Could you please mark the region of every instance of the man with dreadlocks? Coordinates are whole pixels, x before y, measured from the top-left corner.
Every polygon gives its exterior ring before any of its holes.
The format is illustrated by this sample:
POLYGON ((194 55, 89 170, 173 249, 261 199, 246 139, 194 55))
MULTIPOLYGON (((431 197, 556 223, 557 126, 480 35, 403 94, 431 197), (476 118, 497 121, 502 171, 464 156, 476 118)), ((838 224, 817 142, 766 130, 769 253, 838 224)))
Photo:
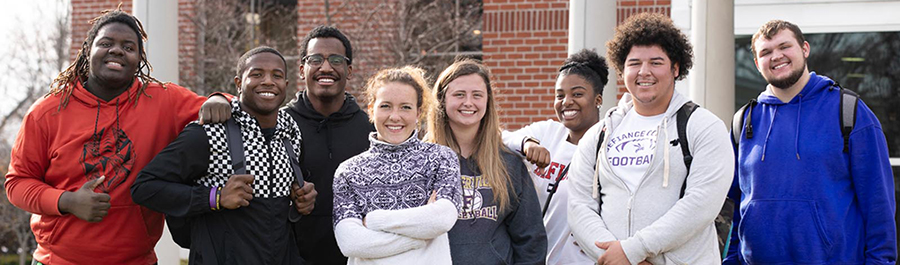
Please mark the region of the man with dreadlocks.
POLYGON ((138 172, 191 121, 196 119, 199 108, 206 98, 174 84, 164 84, 149 75, 151 68, 144 50, 144 42, 147 36, 137 18, 120 10, 106 12, 91 21, 93 25, 73 63, 52 82, 50 92, 35 103, 24 117, 13 148, 5 186, 10 203, 32 213, 31 227, 38 245, 33 257, 37 264, 153 264, 158 261, 153 250, 163 231, 163 215, 133 203, 130 193, 130 187, 138 172))

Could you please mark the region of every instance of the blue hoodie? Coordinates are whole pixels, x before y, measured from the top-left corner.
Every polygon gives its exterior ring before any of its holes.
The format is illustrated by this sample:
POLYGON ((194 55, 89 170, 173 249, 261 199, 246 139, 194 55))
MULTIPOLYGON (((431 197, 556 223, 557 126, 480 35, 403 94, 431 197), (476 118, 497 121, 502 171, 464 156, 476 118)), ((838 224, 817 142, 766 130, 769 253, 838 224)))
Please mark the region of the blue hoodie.
POLYGON ((894 264, 897 257, 896 240, 894 184, 884 135, 879 122, 871 110, 860 100, 857 105, 855 126, 850 135, 849 153, 843 153, 843 139, 840 128, 839 100, 841 93, 831 79, 811 73, 810 79, 801 92, 789 102, 784 103, 768 91, 761 93, 751 115, 753 138, 746 140, 746 129, 742 133, 736 155, 738 162, 731 197, 741 203, 735 219, 735 233, 726 263, 775 264, 894 264))

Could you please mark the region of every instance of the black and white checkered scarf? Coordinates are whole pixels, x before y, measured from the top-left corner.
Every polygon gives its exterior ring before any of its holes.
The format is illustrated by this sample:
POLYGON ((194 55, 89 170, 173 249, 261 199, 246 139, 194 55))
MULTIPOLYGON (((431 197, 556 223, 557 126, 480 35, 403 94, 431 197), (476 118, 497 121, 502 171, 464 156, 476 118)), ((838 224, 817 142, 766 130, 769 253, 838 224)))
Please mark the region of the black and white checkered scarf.
MULTIPOLYGON (((289 195, 291 182, 295 177, 283 144, 283 138, 291 139, 292 145, 297 156, 301 156, 301 133, 295 122, 284 109, 278 111, 276 131, 271 141, 266 145, 264 136, 256 119, 242 110, 237 97, 232 100, 232 116, 241 130, 247 173, 254 176, 254 181, 251 186, 254 192, 254 197, 275 198, 289 195)), ((208 175, 197 180, 197 184, 211 187, 214 186, 223 187, 229 178, 234 172, 228 147, 227 135, 224 123, 202 125, 209 137, 210 149, 210 164, 208 168, 208 175)))

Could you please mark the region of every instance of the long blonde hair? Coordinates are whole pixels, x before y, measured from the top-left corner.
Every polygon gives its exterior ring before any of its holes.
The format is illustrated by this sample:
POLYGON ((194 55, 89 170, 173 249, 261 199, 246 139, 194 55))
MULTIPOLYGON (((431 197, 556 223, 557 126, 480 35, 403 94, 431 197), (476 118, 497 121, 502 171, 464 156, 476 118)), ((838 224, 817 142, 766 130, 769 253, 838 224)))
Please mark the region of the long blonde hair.
POLYGON ((461 152, 459 145, 452 132, 446 110, 445 99, 449 83, 459 77, 474 74, 481 76, 487 86, 487 102, 485 114, 480 123, 476 136, 473 156, 478 169, 494 191, 493 198, 496 202, 501 212, 507 208, 510 202, 509 189, 510 177, 500 151, 505 148, 502 143, 501 129, 494 92, 490 82, 490 73, 488 68, 479 62, 472 59, 462 59, 449 66, 440 74, 435 83, 433 93, 438 103, 436 109, 430 113, 428 120, 428 130, 427 141, 447 146, 459 153, 461 152))

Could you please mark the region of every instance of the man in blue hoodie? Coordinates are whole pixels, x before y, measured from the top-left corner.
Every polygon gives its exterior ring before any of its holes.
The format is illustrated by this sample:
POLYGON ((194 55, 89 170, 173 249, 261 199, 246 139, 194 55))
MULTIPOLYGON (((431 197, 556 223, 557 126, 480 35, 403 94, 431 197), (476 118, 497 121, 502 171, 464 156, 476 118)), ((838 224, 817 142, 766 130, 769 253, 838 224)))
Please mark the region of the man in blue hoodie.
POLYGON ((857 101, 854 126, 846 150, 840 124, 841 90, 833 80, 809 71, 806 64, 810 46, 797 26, 787 21, 773 20, 763 25, 753 37, 751 46, 756 66, 769 85, 757 98, 758 104, 748 106, 749 110, 742 114, 746 125, 733 129, 742 130, 736 148, 737 168, 730 196, 741 204, 735 215, 733 239, 726 264, 748 263, 753 264, 895 264, 897 257, 894 187, 885 138, 879 122, 871 110, 861 101, 857 101))

